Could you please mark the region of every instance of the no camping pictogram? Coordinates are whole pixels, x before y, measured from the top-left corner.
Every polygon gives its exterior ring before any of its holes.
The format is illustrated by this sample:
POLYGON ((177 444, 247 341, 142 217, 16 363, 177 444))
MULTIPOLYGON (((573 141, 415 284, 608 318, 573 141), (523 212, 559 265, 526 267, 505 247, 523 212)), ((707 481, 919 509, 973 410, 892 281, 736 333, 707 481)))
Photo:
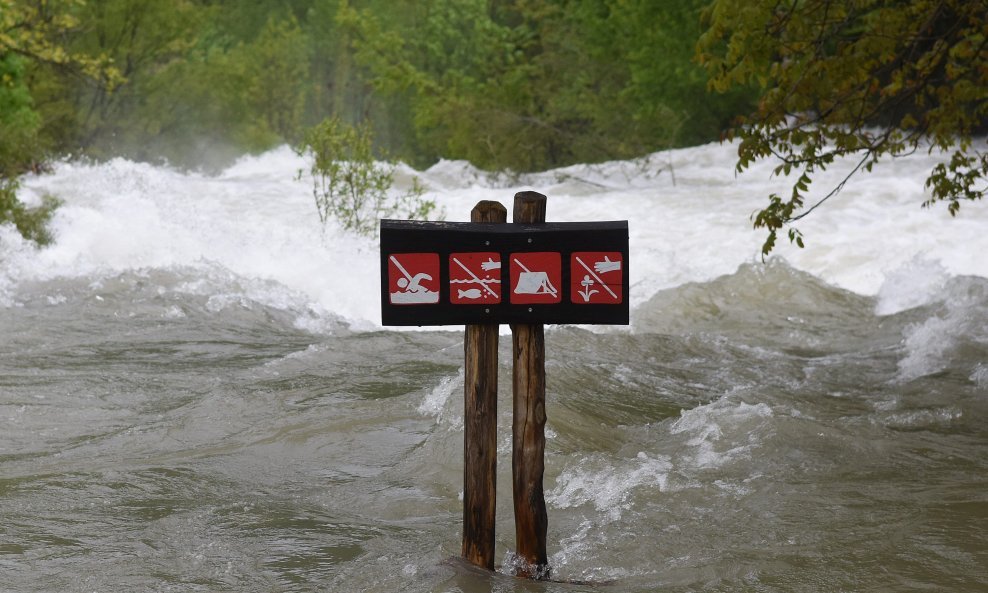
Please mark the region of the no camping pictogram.
POLYGON ((573 252, 571 256, 571 278, 570 289, 571 301, 576 304, 621 304, 623 295, 623 260, 621 252, 573 252))
POLYGON ((391 254, 388 258, 389 298, 390 304, 397 305, 435 304, 439 302, 439 293, 440 261, 437 253, 404 253, 402 254, 391 254))
POLYGON ((499 253, 493 252, 455 253, 450 254, 449 266, 450 304, 496 304, 501 302, 501 257, 499 253))
POLYGON ((514 304, 552 304, 561 302, 561 256, 559 252, 530 252, 528 253, 511 253, 510 258, 510 285, 511 289, 510 302, 514 304))

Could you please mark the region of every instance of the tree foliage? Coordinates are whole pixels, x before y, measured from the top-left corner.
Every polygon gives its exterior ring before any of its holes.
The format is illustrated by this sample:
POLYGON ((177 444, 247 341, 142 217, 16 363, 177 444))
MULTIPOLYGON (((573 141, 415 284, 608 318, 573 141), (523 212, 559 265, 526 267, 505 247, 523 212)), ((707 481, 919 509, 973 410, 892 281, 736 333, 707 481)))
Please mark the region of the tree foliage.
POLYGON ((698 101, 706 85, 705 73, 690 62, 698 26, 699 0, 690 0, 671 7, 644 0, 432 0, 428 2, 400 2, 401 10, 384 11, 342 2, 338 19, 353 38, 356 61, 369 70, 377 92, 407 100, 415 135, 431 161, 439 156, 466 159, 483 168, 529 171, 578 162, 637 157, 661 148, 714 139, 733 113, 732 101, 743 100, 742 92, 727 98, 698 101))
POLYGON ((341 0, 335 13, 338 35, 352 52, 351 68, 373 92, 376 101, 350 121, 371 120, 377 133, 382 130, 399 157, 423 167, 441 158, 465 159, 480 167, 493 170, 532 171, 574 163, 638 157, 661 148, 715 139, 734 111, 733 101, 743 100, 743 93, 704 102, 706 74, 691 62, 701 0, 688 0, 667 8, 645 0, 449 0, 409 1, 341 0))
POLYGON ((23 81, 23 71, 24 59, 12 52, 0 57, 0 135, 5 139, 0 144, 0 224, 11 222, 24 237, 39 243, 47 243, 50 237, 45 228, 45 224, 50 217, 55 206, 54 202, 47 202, 43 208, 31 211, 16 199, 17 175, 38 157, 35 140, 41 117, 33 110, 31 96, 23 81))
POLYGON ((83 74, 96 79, 100 79, 111 85, 119 81, 120 76, 106 55, 95 55, 72 52, 60 41, 63 36, 79 28, 81 23, 74 12, 86 4, 81 0, 54 0, 31 2, 20 0, 0 0, 0 54, 13 53, 39 61, 76 68, 83 74))
POLYGON ((856 164, 851 174, 870 169, 884 157, 894 158, 921 149, 944 152, 947 159, 932 170, 926 182, 931 194, 924 207, 943 200, 953 216, 962 201, 983 198, 988 180, 988 150, 976 136, 985 132, 988 114, 988 7, 983 0, 715 0, 705 13, 706 30, 697 43, 698 58, 708 71, 713 89, 724 91, 743 85, 757 85, 761 92, 756 111, 741 119, 727 137, 738 137, 738 172, 764 157, 778 159, 775 175, 796 176, 789 195, 771 194, 768 205, 754 215, 754 226, 769 231, 762 250, 766 256, 774 247, 778 231, 788 227, 788 237, 802 248, 803 236, 793 224, 841 189, 847 178, 805 210, 807 195, 814 174, 824 170, 838 158, 854 156, 856 164))
POLYGON ((62 42, 63 37, 79 27, 79 20, 70 12, 82 5, 79 1, 21 2, 14 0, 0 0, 0 139, 0 177, 11 178, 32 167, 41 159, 45 146, 38 134, 44 122, 28 80, 27 71, 32 64, 47 64, 79 78, 98 80, 110 88, 121 80, 120 75, 105 55, 93 55, 69 51, 62 42))
POLYGON ((78 26, 78 21, 70 12, 80 2, 18 2, 14 0, 0 0, 0 224, 10 223, 27 239, 43 245, 52 240, 46 225, 58 204, 55 198, 46 195, 38 208, 28 208, 16 198, 20 174, 43 166, 48 147, 40 134, 43 121, 27 79, 27 69, 31 63, 44 63, 85 78, 94 79, 109 87, 120 81, 119 74, 106 57, 69 52, 60 41, 61 36, 78 26))
POLYGON ((489 169, 536 170, 573 163, 637 157, 661 148, 713 140, 749 95, 745 90, 726 97, 705 97, 706 73, 690 61, 703 0, 661 3, 644 0, 205 0, 47 0, 2 0, 4 31, 17 31, 17 47, 30 54, 25 70, 25 82, 41 120, 37 139, 63 153, 165 160, 180 166, 222 165, 244 151, 257 152, 281 143, 298 143, 304 130, 333 115, 351 124, 371 123, 376 145, 417 166, 426 166, 440 158, 460 158, 489 169))
POLYGON ((180 166, 222 164, 245 151, 255 151, 300 138, 308 72, 308 39, 292 14, 274 3, 262 3, 263 10, 246 11, 235 20, 227 10, 229 2, 181 0, 103 0, 78 6, 77 11, 86 27, 66 34, 66 44, 72 51, 108 56, 118 67, 123 78, 113 89, 95 82, 82 84, 59 68, 38 68, 35 73, 39 101, 52 106, 63 105, 61 114, 54 113, 47 131, 61 145, 95 157, 124 156, 144 160, 164 159, 180 166))
POLYGON ((0 176, 12 176, 28 165, 36 156, 35 137, 41 122, 40 116, 33 108, 33 101, 29 90, 23 81, 24 59, 13 53, 0 56, 0 133, 5 138, 0 144, 0 176))

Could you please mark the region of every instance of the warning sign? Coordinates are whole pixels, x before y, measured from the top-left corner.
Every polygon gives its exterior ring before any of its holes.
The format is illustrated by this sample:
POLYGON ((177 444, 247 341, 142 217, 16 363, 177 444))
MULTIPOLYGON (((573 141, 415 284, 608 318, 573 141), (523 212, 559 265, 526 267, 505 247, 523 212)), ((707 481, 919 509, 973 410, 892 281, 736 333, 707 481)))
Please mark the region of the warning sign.
POLYGON ((478 252, 476 253, 451 253, 449 260, 449 270, 450 304, 498 304, 501 300, 501 257, 499 253, 493 252, 478 252))
POLYGON ((402 305, 435 304, 439 302, 439 292, 440 262, 438 253, 401 253, 388 256, 389 299, 391 304, 402 305))
POLYGON ((380 299, 382 324, 408 326, 539 323, 544 324, 627 324, 629 320, 629 258, 627 221, 548 223, 533 224, 382 220, 380 224, 380 299))
POLYGON ((572 252, 571 257, 570 274, 571 278, 570 287, 571 301, 576 304, 621 304, 623 294, 623 258, 621 252, 572 252))
POLYGON ((510 282, 511 290, 510 301, 514 304, 551 304, 561 302, 561 255, 557 252, 532 252, 530 253, 511 253, 510 258, 510 282))

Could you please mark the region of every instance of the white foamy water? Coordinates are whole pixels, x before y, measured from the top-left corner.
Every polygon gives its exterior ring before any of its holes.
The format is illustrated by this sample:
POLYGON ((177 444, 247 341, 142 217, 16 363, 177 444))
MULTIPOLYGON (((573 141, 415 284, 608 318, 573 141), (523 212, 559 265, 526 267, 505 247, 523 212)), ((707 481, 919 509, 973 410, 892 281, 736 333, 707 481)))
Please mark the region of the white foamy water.
MULTIPOLYGON (((318 319, 340 316, 358 330, 379 327, 379 266, 376 240, 344 233, 332 224, 323 229, 315 210, 309 177, 296 178, 308 163, 286 146, 259 156, 245 158, 215 177, 116 159, 102 164, 58 163, 53 173, 25 178, 20 198, 34 204, 46 193, 64 200, 53 221, 54 245, 38 251, 20 241, 8 226, 1 230, 0 304, 16 305, 18 285, 63 278, 106 279, 128 272, 162 269, 193 271, 196 282, 162 289, 242 297, 299 314, 300 324, 319 329, 318 319)), ((732 273, 743 263, 759 261, 763 232, 751 230, 750 218, 771 191, 786 193, 787 185, 771 176, 768 162, 736 176, 733 145, 710 145, 654 154, 644 161, 581 165, 521 177, 517 182, 498 181, 464 163, 444 161, 421 173, 403 167, 398 178, 402 184, 417 174, 450 220, 468 220, 471 207, 479 200, 498 200, 510 207, 515 192, 530 189, 547 194, 549 221, 630 220, 631 302, 634 308, 659 290, 732 273)), ((803 251, 781 239, 775 256, 829 283, 862 294, 879 295, 878 312, 885 314, 925 303, 950 275, 988 276, 987 204, 963 204, 959 217, 951 218, 943 207, 922 210, 924 178, 936 159, 921 154, 878 165, 872 174, 856 177, 844 190, 800 224, 809 246, 803 251)), ((830 189, 851 167, 840 162, 814 182, 817 190, 830 189)))

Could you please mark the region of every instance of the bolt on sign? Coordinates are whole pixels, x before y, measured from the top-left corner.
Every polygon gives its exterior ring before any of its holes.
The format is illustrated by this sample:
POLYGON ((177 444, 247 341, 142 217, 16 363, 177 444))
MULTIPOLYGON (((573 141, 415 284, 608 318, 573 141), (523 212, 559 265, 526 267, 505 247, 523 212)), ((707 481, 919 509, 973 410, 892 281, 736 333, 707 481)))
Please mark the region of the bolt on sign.
POLYGON ((384 325, 451 325, 480 323, 629 324, 628 221, 575 223, 507 224, 432 222, 381 220, 382 321, 384 325))

